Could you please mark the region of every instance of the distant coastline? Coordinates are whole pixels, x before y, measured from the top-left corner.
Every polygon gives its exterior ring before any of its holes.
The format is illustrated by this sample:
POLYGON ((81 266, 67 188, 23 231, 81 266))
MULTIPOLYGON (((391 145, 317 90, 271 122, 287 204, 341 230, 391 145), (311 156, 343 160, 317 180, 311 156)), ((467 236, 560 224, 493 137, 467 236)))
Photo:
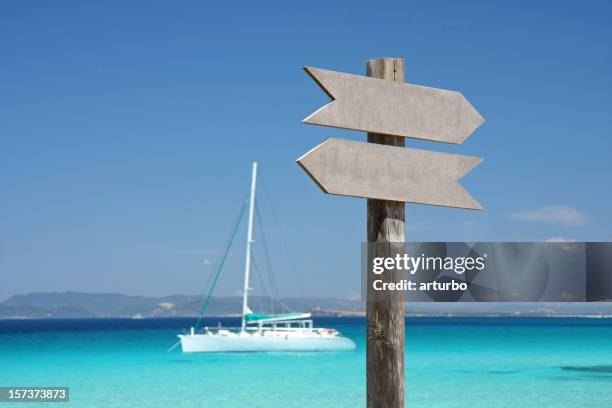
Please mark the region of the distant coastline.
MULTIPOLYGON (((202 298, 191 295, 174 295, 158 297, 135 296, 107 293, 55 292, 15 295, 0 303, 0 319, 45 319, 88 318, 131 318, 196 317, 199 313, 202 298)), ((506 316, 612 318, 612 303, 568 303, 411 303, 406 305, 406 315, 415 317, 424 316, 468 317, 473 316, 491 317, 506 316)), ((323 297, 274 299, 254 296, 251 303, 259 312, 266 313, 282 312, 287 310, 308 311, 315 316, 348 317, 365 317, 365 304, 359 300, 323 297)), ((212 297, 206 315, 217 317, 239 317, 241 308, 241 297, 212 297)))
MULTIPOLYGON (((575 314, 577 315, 555 314, 494 314, 476 313, 472 314, 462 313, 448 313, 414 314, 406 311, 405 318, 506 318, 534 318, 569 319, 612 319, 612 315, 575 314)), ((128 317, 124 316, 108 316, 102 317, 98 316, 84 317, 62 317, 58 316, 40 317, 10 316, 0 316, 0 321, 37 320, 105 320, 127 319, 136 320, 140 319, 144 320, 167 319, 197 319, 199 316, 167 316, 163 317, 157 316, 128 317)), ((365 312, 356 312, 352 314, 332 314, 334 313, 313 314, 314 318, 320 317, 341 319, 360 318, 365 318, 365 312)), ((241 316, 233 315, 207 315, 206 319, 228 319, 232 318, 239 319, 241 316)))

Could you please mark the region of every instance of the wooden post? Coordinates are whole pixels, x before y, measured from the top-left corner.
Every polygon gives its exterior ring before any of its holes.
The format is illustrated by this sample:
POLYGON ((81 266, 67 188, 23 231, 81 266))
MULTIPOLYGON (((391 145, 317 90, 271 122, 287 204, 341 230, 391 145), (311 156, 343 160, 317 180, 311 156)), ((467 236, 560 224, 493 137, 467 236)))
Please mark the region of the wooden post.
MULTIPOLYGON (((376 302, 367 301, 367 361, 366 365, 367 391, 367 408, 403 408, 405 399, 404 362, 405 329, 404 310, 404 295, 402 291, 385 291, 376 302)), ((367 203, 367 234, 368 242, 387 243, 404 242, 405 202, 374 200, 369 199, 367 203)), ((367 61, 367 76, 399 82, 404 82, 404 60, 397 58, 382 58, 367 61)), ((368 133, 368 142, 394 146, 404 146, 404 138, 400 137, 373 133, 368 133)), ((388 250, 378 249, 375 256, 390 256, 379 252, 393 252, 393 246, 389 245, 388 250)), ((380 275, 378 279, 382 278, 393 282, 395 277, 380 275)), ((372 274, 368 274, 368 285, 371 285, 372 274)))

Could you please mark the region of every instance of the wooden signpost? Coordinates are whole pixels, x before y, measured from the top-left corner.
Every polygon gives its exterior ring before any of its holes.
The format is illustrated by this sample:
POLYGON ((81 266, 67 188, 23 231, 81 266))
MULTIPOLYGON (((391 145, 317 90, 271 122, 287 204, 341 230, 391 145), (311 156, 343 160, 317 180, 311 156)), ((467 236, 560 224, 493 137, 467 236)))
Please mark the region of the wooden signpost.
POLYGON ((305 70, 333 100, 303 120, 304 123, 370 132, 389 135, 400 136, 457 144, 462 143, 484 120, 466 99, 458 92, 408 84, 396 81, 392 82, 368 77, 306 67, 305 70))
MULTIPOLYGON (((333 100, 306 118, 304 123, 364 131, 368 132, 368 144, 331 138, 304 155, 296 161, 325 193, 358 197, 368 199, 367 228, 368 242, 388 244, 376 246, 375 256, 390 256, 397 246, 391 244, 404 242, 405 202, 473 209, 483 209, 457 182, 460 178, 481 162, 479 158, 404 148, 404 137, 461 144, 484 120, 460 93, 404 83, 404 60, 395 58, 383 58, 367 61, 367 77, 307 67, 306 71, 333 100)), ((367 408, 404 408, 405 396, 404 371, 404 299, 402 291, 385 291, 375 301, 368 301, 366 310, 367 326, 367 408)), ((386 273, 382 278, 391 281, 398 278, 386 273)), ((371 277, 368 273, 368 285, 371 277)))
POLYGON ((405 148, 401 149, 389 146, 338 139, 329 139, 296 160, 299 164, 319 186, 325 193, 365 198, 425 204, 472 209, 483 209, 458 183, 459 179, 483 160, 481 158, 405 148))

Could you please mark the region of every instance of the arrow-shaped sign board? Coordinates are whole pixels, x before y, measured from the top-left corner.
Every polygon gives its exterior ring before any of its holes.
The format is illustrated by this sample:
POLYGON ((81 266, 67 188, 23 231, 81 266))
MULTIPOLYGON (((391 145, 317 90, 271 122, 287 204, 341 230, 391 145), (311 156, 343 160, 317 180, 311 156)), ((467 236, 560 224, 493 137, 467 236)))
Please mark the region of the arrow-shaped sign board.
POLYGON ((474 200, 458 182, 460 178, 481 162, 481 158, 359 142, 332 138, 327 140, 310 151, 296 161, 325 193, 365 198, 406 202, 472 209, 482 209, 479 203, 474 200))
POLYGON ((460 144, 485 121, 460 92, 439 89, 314 68, 304 67, 305 70, 333 100, 303 120, 305 123, 398 136, 408 137, 449 143, 460 144))

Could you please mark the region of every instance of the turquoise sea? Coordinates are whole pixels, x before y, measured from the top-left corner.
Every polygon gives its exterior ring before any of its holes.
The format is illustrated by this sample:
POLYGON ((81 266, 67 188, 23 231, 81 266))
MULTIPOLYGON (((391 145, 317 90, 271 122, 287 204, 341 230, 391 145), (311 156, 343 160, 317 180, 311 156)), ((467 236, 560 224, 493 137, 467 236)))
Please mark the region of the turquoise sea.
MULTIPOLYGON (((316 324, 336 328, 357 342, 357 351, 335 353, 183 354, 177 349, 171 352, 166 351, 176 340, 176 333, 192 324, 193 319, 117 319, 18 321, 0 321, 0 386, 69 386, 71 402, 48 404, 0 403, 0 407, 85 407, 89 408, 136 407, 354 407, 365 406, 365 327, 363 319, 320 318, 316 324)), ((612 406, 612 319, 556 318, 407 318, 406 355, 407 406, 416 408, 481 407, 561 408, 566 407, 599 408, 612 406)), ((229 326, 238 322, 227 318, 223 323, 229 326)), ((212 326, 219 320, 214 318, 205 323, 212 326)))

